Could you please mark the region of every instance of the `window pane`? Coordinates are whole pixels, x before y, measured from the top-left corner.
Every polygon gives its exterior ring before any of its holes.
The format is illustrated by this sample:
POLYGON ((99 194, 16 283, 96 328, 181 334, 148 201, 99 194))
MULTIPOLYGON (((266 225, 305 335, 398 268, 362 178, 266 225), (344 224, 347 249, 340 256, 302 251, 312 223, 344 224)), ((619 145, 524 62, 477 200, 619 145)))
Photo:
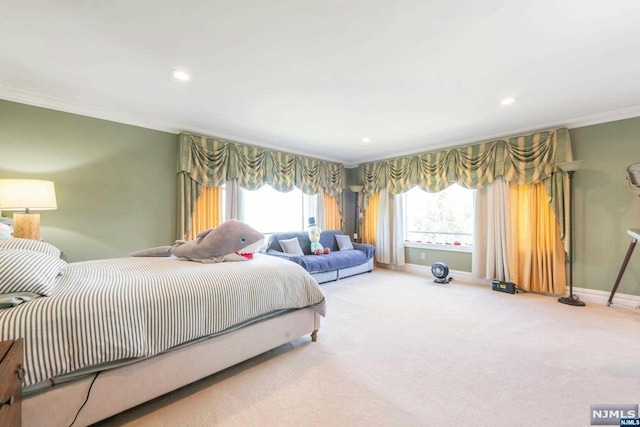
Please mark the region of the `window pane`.
POLYGON ((473 227, 474 197, 475 191, 455 184, 440 192, 436 193, 426 192, 416 187, 405 194, 406 204, 406 240, 448 244, 459 244, 471 246, 473 242, 473 227))
POLYGON ((243 214, 244 222, 264 234, 272 234, 278 232, 306 230, 306 216, 313 216, 308 210, 308 202, 307 198, 316 196, 306 196, 297 188, 290 192, 286 193, 276 191, 271 187, 266 185, 257 190, 251 191, 243 189, 243 214))

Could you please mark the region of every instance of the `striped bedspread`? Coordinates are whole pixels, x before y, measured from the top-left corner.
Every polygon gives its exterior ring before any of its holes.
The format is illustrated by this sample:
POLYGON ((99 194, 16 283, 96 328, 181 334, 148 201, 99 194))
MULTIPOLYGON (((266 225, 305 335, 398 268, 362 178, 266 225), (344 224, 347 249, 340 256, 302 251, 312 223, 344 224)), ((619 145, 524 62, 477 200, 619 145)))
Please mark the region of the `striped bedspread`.
POLYGON ((167 258, 124 258, 70 263, 58 278, 53 294, 12 308, 0 310, 0 340, 25 337, 25 387, 81 369, 109 362, 152 356, 184 343, 224 331, 237 325, 276 311, 313 306, 323 316, 325 311, 324 296, 316 281, 297 264, 269 256, 257 254, 252 261, 204 264, 167 258))

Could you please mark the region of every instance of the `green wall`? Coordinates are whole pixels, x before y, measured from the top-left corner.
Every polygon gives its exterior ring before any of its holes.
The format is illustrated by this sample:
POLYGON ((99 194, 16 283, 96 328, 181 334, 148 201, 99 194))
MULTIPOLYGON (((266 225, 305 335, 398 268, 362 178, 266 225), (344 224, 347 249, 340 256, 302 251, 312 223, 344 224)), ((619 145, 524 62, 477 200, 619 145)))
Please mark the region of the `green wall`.
MULTIPOLYGON (((609 292, 612 288, 631 240, 625 231, 629 228, 640 228, 640 188, 630 192, 626 179, 626 166, 640 161, 640 117, 596 125, 570 129, 574 158, 586 160, 584 168, 574 174, 575 221, 574 286, 609 292)), ((425 260, 420 259, 421 249, 406 248, 405 253, 407 263, 431 266, 432 261, 442 261, 449 264, 450 268, 465 271, 471 271, 471 255, 432 250, 426 252, 429 258, 425 260), (460 255, 468 255, 468 260, 454 258, 460 255), (457 266, 462 262, 465 266, 457 266)), ((640 296, 640 248, 631 259, 617 292, 640 296)), ((349 185, 355 181, 348 180, 349 185)))
POLYGON ((472 260, 472 254, 468 252, 448 251, 434 249, 420 248, 410 248, 408 246, 405 250, 405 262, 411 264, 426 266, 430 266, 437 262, 444 262, 451 270, 455 270, 467 272, 471 272, 472 260), (425 253, 425 259, 420 258, 422 253, 425 253))
MULTIPOLYGON (((47 179, 55 181, 59 209, 42 213, 42 238, 61 248, 69 261, 125 256, 133 250, 172 243, 175 237, 176 211, 176 181, 177 135, 0 100, 0 178, 32 178, 47 179)), ((640 117, 569 130, 575 158, 586 160, 585 168, 575 173, 575 241, 574 286, 610 291, 630 242, 626 228, 640 228, 640 190, 633 192, 628 189, 625 169, 630 163, 640 162, 640 117)), ((452 269, 470 271, 470 254, 424 250, 432 259, 420 260, 420 249, 406 249, 407 262, 426 265, 439 261, 447 262, 452 269)), ((640 295, 640 253, 635 253, 619 288, 620 293, 640 295)), ((347 232, 353 233, 354 196, 347 190, 345 223, 347 232)), ((347 181, 350 185, 357 180, 356 169, 347 170, 347 181)))
MULTIPOLYGON (((631 240, 625 230, 629 228, 640 228, 640 188, 630 192, 626 179, 626 166, 640 161, 640 118, 630 119, 574 129, 570 130, 574 158, 586 160, 584 168, 574 174, 575 220, 575 229, 574 286, 608 291, 612 288, 631 240)), ((618 291, 627 294, 640 295, 640 250, 636 250, 630 261, 618 291)))
MULTIPOLYGON (((154 246, 171 244, 175 240, 177 187, 176 170, 178 143, 177 135, 0 100, 0 178, 27 178, 53 180, 55 184, 58 206, 57 211, 41 211, 41 238, 59 247, 64 253, 63 257, 70 262, 92 259, 126 256, 129 252, 154 246)), ((11 216, 12 212, 4 211, 3 216, 11 216)))

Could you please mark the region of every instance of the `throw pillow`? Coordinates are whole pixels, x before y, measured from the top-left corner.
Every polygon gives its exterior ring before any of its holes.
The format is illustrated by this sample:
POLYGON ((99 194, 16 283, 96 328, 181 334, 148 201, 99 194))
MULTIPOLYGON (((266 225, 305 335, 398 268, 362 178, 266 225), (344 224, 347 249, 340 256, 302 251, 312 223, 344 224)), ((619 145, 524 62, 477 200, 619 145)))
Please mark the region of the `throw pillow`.
POLYGON ((60 258, 61 254, 61 250, 51 244, 42 241, 20 238, 8 238, 6 239, 0 239, 0 249, 21 249, 39 252, 47 254, 56 258, 60 258))
POLYGON ((335 238, 337 242, 340 251, 350 250, 354 249, 351 241, 349 236, 347 235, 335 235, 335 238))
POLYGON ((294 238, 283 240, 279 240, 280 245, 284 253, 292 254, 297 255, 304 255, 298 240, 295 236, 294 238))
POLYGON ((40 252, 18 249, 13 249, 9 250, 0 250, 0 294, 6 294, 20 292, 29 292, 41 295, 48 296, 53 293, 56 279, 67 265, 65 261, 40 252))

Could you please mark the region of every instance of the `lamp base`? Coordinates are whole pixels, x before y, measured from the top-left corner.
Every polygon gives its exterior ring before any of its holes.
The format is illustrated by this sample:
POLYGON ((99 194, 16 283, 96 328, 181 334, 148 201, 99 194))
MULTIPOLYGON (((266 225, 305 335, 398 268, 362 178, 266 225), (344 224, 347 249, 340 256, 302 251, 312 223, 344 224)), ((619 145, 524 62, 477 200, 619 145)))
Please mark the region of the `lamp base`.
POLYGON ((14 229, 12 237, 36 240, 40 240, 40 214, 35 214, 15 213, 13 216, 13 225, 14 229))
POLYGON ((585 306, 586 304, 578 299, 575 299, 571 297, 561 297, 557 300, 561 303, 569 305, 578 306, 585 306))

